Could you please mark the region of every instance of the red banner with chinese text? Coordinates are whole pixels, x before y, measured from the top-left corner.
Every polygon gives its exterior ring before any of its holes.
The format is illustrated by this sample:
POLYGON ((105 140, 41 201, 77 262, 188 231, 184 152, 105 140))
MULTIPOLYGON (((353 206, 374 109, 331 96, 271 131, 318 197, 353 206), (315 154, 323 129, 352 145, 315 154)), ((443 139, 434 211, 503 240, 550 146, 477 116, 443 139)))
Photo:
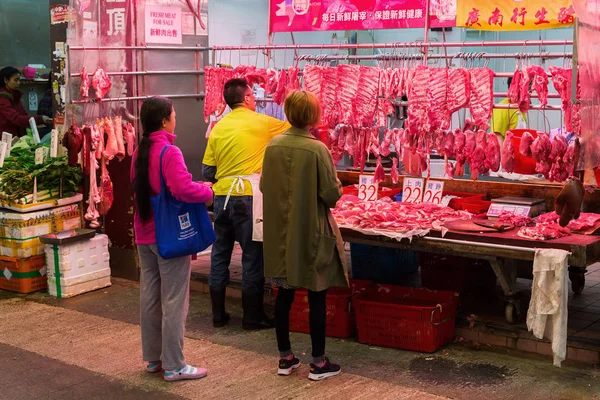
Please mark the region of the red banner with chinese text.
MULTIPOLYGON (((348 30, 393 29, 406 28, 423 28, 425 24, 426 0, 280 0, 270 0, 270 32, 315 31, 348 30)), ((456 0, 430 0, 430 24, 431 28, 440 27, 456 27, 456 0)))
POLYGON ((575 18, 575 12, 571 0, 526 0, 518 1, 505 0, 501 1, 493 0, 458 0, 456 26, 480 30, 503 31, 536 30, 572 26, 575 18))

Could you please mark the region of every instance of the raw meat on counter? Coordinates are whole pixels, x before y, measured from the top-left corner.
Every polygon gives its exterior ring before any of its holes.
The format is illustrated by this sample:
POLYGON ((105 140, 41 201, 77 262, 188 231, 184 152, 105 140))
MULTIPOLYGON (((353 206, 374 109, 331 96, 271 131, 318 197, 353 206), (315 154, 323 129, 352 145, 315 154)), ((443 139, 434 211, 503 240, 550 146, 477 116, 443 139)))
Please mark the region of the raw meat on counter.
POLYGON ((522 237, 529 239, 538 240, 548 240, 561 238, 570 235, 570 231, 566 228, 561 227, 558 223, 551 223, 543 225, 538 225, 531 227, 524 227, 519 230, 517 234, 522 237))
POLYGON ((427 203, 415 203, 393 202, 389 197, 374 202, 352 201, 346 201, 343 197, 332 211, 337 223, 342 227, 357 229, 367 229, 390 230, 396 233, 405 233, 426 234, 429 230, 440 227, 444 222, 461 219, 466 220, 471 219, 471 214, 465 211, 456 211, 448 207, 427 203))
POLYGON ((520 227, 531 226, 535 223, 532 218, 525 216, 520 216, 507 212, 502 212, 498 217, 498 221, 501 222, 508 223, 516 227, 520 227))
POLYGON ((97 99, 101 99, 105 97, 108 93, 112 87, 112 83, 109 77, 106 73, 102 68, 98 68, 95 72, 92 79, 92 85, 95 90, 97 99))
POLYGON ((89 97, 89 95, 90 81, 88 72, 85 66, 83 66, 80 76, 81 77, 80 94, 80 98, 84 99, 89 97))
MULTIPOLYGON (((578 219, 570 221, 566 228, 573 232, 586 231, 598 226, 600 222, 600 214, 592 213, 581 213, 578 219)), ((553 211, 539 216, 536 219, 537 224, 541 225, 558 223, 560 217, 557 213, 553 211)))

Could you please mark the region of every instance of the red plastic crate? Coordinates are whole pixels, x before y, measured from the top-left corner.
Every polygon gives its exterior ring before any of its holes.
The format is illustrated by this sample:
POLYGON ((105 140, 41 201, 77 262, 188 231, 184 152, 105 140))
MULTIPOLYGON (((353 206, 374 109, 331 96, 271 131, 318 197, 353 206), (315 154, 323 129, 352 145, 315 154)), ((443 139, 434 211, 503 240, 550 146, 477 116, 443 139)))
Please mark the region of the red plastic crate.
MULTIPOLYGON (((364 280, 350 280, 350 288, 333 287, 328 290, 326 301, 326 335, 330 337, 344 338, 353 337, 356 333, 356 328, 354 312, 351 305, 351 298, 356 294, 366 290, 374 284, 373 282, 364 280)), ((309 322, 309 314, 308 291, 304 289, 296 289, 295 296, 290 313, 290 331, 302 333, 310 333, 309 322)), ((279 288, 273 288, 276 297, 279 288)))
POLYGON ((434 352, 452 340, 454 336, 456 313, 458 306, 458 293, 443 291, 432 291, 422 288, 414 288, 384 285, 378 285, 356 296, 354 302, 356 310, 358 337, 359 342, 366 344, 424 352, 434 352))
POLYGON ((465 201, 472 200, 476 200, 483 199, 484 195, 482 194, 463 192, 443 191, 442 197, 447 196, 456 196, 449 201, 448 207, 449 207, 455 210, 461 210, 462 205, 465 201))
MULTIPOLYGON (((330 337, 347 338, 353 336, 356 332, 355 322, 350 309, 350 302, 352 295, 350 288, 329 288, 326 300, 326 335, 330 337)), ((296 289, 295 296, 290 312, 290 331, 302 333, 310 333, 309 322, 309 314, 308 291, 303 289, 296 289)), ((278 291, 275 287, 275 296, 278 291)))

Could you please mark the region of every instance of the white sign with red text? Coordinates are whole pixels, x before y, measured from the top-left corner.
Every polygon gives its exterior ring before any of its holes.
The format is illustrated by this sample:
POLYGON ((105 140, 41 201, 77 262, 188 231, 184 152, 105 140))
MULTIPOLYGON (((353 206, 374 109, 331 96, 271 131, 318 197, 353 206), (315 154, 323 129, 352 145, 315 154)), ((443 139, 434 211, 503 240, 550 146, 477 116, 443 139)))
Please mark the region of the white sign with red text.
POLYGON ((378 196, 378 184, 374 180, 374 175, 359 175, 359 181, 358 196, 360 200, 367 201, 376 201, 378 196))
POLYGON ((146 5, 145 10, 145 37, 146 43, 173 44, 182 44, 182 13, 180 7, 156 6, 146 5))
POLYGON ((428 180, 426 186, 425 191, 423 197, 423 202, 437 204, 439 205, 441 202, 444 184, 444 181, 428 180))
POLYGON ((416 178, 404 178, 403 183, 402 201, 410 203, 420 203, 423 197, 424 179, 416 178))

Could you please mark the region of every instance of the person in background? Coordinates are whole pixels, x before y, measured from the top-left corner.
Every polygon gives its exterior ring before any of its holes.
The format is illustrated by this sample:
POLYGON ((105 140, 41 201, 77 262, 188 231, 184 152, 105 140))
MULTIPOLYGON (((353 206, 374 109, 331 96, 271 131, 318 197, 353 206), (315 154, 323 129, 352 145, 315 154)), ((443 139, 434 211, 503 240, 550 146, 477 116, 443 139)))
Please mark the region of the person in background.
POLYGON ((300 366, 300 361, 293 355, 289 335, 289 314, 294 300, 296 287, 308 289, 310 335, 312 346, 312 362, 310 366, 309 380, 320 380, 341 373, 341 366, 331 363, 325 356, 326 318, 326 297, 328 288, 334 286, 348 286, 343 240, 330 210, 342 196, 342 185, 338 178, 332 158, 326 146, 308 131, 319 124, 321 109, 318 100, 314 94, 303 90, 291 92, 284 102, 285 115, 292 126, 285 134, 273 139, 266 149, 260 185, 263 196, 263 208, 269 212, 263 215, 265 271, 265 277, 270 277, 278 290, 275 305, 275 319, 277 343, 280 356, 278 375, 289 375, 300 366))
MULTIPOLYGON (((31 117, 24 108, 21 102, 23 94, 19 90, 21 74, 15 67, 6 67, 0 70, 0 133, 5 132, 12 134, 14 136, 22 136, 26 135, 26 129, 30 126, 29 121, 31 117)), ((42 124, 47 126, 51 126, 53 122, 52 118, 44 115, 39 115, 34 117, 37 124, 42 124)))
POLYGON ((207 375, 206 369, 193 367, 187 364, 183 354, 184 334, 189 302, 189 288, 191 268, 191 256, 168 259, 162 259, 157 250, 154 218, 150 197, 161 192, 160 157, 163 147, 168 146, 162 160, 163 176, 166 186, 174 198, 183 202, 211 204, 213 196, 212 190, 203 184, 194 182, 186 166, 180 149, 173 145, 175 138, 176 114, 171 101, 167 98, 153 97, 143 102, 140 116, 143 129, 143 135, 139 147, 134 151, 130 174, 134 190, 135 205, 134 224, 135 241, 137 245, 141 269, 140 290, 141 326, 143 359, 148 362, 146 371, 150 373, 164 371, 164 380, 171 381, 202 378, 207 375))
MULTIPOLYGON (((492 131, 501 136, 499 139, 503 140, 508 130, 519 128, 526 128, 527 116, 517 108, 512 109, 494 109, 492 119, 492 131)), ((509 99, 505 98, 498 104, 509 104, 509 99)), ((507 83, 509 89, 512 82, 512 78, 509 76, 507 83)))
POLYGON ((254 94, 245 79, 231 79, 224 85, 224 99, 232 111, 223 117, 211 131, 203 161, 203 176, 212 183, 215 195, 214 208, 214 227, 216 240, 212 247, 209 281, 213 315, 213 326, 222 328, 230 319, 225 310, 226 287, 229 283, 229 267, 235 242, 239 242, 242 249, 242 278, 243 328, 247 330, 273 328, 273 322, 265 315, 263 307, 264 290, 263 255, 263 244, 253 239, 257 222, 253 217, 255 206, 262 208, 262 203, 254 204, 253 193, 258 190, 258 180, 263 164, 264 151, 272 138, 284 132, 290 127, 289 123, 255 112, 256 107, 254 94))
MULTIPOLYGON (((51 81, 52 80, 48 79, 48 83, 46 89, 42 98, 39 103, 38 107, 37 116, 45 116, 51 118, 53 117, 52 106, 52 86, 51 81)), ((52 128, 49 126, 43 127, 45 128, 38 129, 40 137, 41 139, 46 135, 51 132, 52 128)))

